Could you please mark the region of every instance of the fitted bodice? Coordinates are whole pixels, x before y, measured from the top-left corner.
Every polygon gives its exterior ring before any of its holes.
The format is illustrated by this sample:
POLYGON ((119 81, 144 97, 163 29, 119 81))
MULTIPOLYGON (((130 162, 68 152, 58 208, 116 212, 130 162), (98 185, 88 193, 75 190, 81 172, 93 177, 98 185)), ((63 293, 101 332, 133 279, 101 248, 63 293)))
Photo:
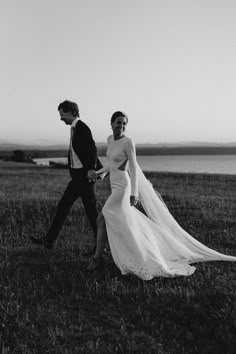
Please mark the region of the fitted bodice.
POLYGON ((114 140, 113 136, 110 136, 108 140, 108 144, 107 155, 106 153, 109 162, 109 166, 110 170, 115 170, 120 168, 124 163, 124 162, 128 160, 128 156, 126 150, 127 138, 125 137, 122 138, 117 140, 114 140))
POLYGON ((114 140, 113 134, 107 138, 108 144, 107 153, 108 165, 102 169, 96 172, 100 173, 109 171, 114 172, 120 169, 121 165, 122 166, 121 170, 125 169, 123 164, 128 160, 128 166, 130 175, 131 183, 131 195, 138 195, 138 184, 137 175, 136 156, 135 147, 134 143, 132 139, 125 136, 122 139, 114 140))

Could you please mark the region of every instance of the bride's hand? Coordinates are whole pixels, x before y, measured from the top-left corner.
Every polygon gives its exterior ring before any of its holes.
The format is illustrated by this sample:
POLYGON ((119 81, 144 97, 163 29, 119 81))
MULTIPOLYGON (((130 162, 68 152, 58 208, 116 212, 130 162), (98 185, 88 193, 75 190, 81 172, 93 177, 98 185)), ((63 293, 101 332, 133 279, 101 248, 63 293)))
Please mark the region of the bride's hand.
POLYGON ((138 196, 135 196, 131 195, 130 198, 130 202, 131 206, 134 206, 138 204, 139 200, 138 196))

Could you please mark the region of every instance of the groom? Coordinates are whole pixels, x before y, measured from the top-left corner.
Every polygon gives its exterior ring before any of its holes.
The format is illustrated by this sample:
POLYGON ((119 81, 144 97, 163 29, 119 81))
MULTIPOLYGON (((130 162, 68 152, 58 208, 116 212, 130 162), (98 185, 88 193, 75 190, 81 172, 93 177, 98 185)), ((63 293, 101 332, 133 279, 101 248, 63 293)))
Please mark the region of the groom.
POLYGON ((71 133, 70 144, 68 154, 68 165, 71 179, 67 186, 67 187, 58 204, 55 217, 47 234, 40 238, 30 237, 32 243, 41 245, 48 249, 52 249, 65 220, 74 202, 80 197, 83 203, 87 217, 91 225, 95 239, 96 241, 97 228, 96 221, 98 214, 95 190, 95 170, 100 169, 102 166, 97 156, 97 149, 90 130, 86 124, 80 120, 79 109, 76 103, 67 100, 59 104, 58 109, 61 119, 66 125, 70 125, 71 133))

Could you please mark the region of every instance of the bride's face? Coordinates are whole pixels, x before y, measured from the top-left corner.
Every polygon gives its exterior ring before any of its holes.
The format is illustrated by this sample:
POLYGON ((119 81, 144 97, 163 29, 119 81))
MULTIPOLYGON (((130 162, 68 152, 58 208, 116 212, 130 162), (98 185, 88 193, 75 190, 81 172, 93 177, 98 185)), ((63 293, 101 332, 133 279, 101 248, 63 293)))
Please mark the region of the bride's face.
POLYGON ((124 135, 125 130, 127 123, 127 118, 122 116, 119 117, 118 116, 112 124, 111 124, 113 132, 114 138, 118 139, 123 137, 124 135))

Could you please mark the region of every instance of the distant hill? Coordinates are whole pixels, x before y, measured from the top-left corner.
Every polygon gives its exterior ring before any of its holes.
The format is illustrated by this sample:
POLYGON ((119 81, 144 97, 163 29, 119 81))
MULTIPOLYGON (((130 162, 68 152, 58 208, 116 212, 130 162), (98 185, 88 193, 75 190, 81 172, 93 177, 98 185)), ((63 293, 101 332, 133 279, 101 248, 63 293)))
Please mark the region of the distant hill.
MULTIPOLYGON (((215 154, 236 154, 236 142, 229 143, 225 144, 213 143, 207 143, 191 142, 187 143, 175 143, 167 144, 169 143, 155 144, 136 144, 137 155, 192 155, 215 154)), ((10 155, 14 150, 19 150, 26 151, 32 158, 47 157, 67 157, 68 145, 62 144, 49 145, 31 144, 16 144, 0 140, 0 159, 10 155)), ((101 157, 106 154, 107 143, 97 142, 98 152, 101 157)))
POLYGON ((40 145, 24 144, 6 143, 0 143, 0 151, 5 151, 22 150, 64 150, 68 148, 68 145, 61 144, 55 145, 40 145))

